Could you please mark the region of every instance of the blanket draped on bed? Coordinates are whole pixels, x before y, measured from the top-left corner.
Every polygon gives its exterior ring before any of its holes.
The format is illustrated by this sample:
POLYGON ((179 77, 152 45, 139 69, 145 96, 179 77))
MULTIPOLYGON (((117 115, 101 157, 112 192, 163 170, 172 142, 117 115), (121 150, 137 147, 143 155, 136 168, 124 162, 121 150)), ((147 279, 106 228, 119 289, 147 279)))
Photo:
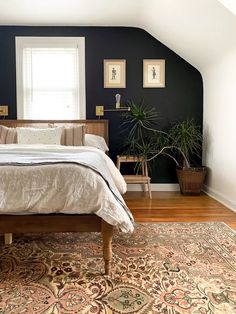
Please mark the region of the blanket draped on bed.
POLYGON ((122 177, 119 173, 114 165, 106 155, 96 149, 80 148, 63 148, 59 146, 57 150, 54 146, 30 145, 21 147, 20 145, 9 145, 8 149, 0 149, 0 164, 1 168, 0 187, 0 213, 6 214, 58 213, 56 212, 74 214, 91 213, 95 213, 109 223, 117 226, 123 231, 133 231, 133 218, 120 193, 124 192, 122 177))

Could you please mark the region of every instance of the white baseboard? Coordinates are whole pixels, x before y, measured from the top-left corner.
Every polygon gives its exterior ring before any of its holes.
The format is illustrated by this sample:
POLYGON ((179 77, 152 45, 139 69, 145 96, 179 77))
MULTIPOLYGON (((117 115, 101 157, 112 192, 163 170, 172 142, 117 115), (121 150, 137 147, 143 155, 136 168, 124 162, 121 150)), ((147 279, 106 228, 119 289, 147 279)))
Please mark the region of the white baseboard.
POLYGON ((206 185, 204 185, 203 190, 205 193, 218 201, 227 207, 235 212, 236 212, 236 203, 233 201, 227 198, 221 193, 220 192, 213 189, 206 185))
MULTIPOLYGON (((167 184, 151 183, 151 191, 179 191, 179 184, 167 184)), ((128 191, 143 191, 143 185, 141 184, 128 184, 127 187, 128 191)))

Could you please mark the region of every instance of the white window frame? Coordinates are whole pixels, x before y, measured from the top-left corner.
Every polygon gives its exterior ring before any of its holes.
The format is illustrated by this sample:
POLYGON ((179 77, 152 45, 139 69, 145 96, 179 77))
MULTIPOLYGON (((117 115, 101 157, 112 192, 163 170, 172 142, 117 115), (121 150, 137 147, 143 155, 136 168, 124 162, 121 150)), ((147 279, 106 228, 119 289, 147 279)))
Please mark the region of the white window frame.
POLYGON ((34 48, 65 48, 78 47, 79 56, 78 61, 79 59, 79 84, 78 88, 79 92, 79 116, 74 119, 86 119, 86 98, 85 75, 85 37, 23 37, 15 36, 16 58, 16 80, 17 102, 17 119, 24 119, 24 110, 23 106, 24 102, 23 99, 24 95, 23 90, 23 49, 27 47, 34 48))

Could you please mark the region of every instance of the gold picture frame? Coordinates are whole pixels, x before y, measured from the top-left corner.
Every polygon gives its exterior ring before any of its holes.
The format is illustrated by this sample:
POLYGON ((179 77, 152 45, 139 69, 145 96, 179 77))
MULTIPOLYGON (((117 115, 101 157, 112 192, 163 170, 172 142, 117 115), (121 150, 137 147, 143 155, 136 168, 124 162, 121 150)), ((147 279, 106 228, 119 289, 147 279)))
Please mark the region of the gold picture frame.
POLYGON ((143 88, 164 88, 165 86, 165 60, 163 59, 144 59, 143 62, 143 88))
POLYGON ((122 59, 105 59, 104 62, 104 88, 126 88, 126 60, 122 59))

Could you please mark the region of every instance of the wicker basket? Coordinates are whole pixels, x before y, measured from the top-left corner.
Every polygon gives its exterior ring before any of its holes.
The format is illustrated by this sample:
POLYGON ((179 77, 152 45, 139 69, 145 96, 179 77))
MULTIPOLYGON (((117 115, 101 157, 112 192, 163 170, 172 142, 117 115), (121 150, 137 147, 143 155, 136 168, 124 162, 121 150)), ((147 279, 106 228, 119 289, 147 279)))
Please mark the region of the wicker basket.
POLYGON ((206 174, 206 168, 204 167, 199 167, 195 168, 178 168, 176 169, 181 193, 185 195, 200 195, 200 194, 206 174))

